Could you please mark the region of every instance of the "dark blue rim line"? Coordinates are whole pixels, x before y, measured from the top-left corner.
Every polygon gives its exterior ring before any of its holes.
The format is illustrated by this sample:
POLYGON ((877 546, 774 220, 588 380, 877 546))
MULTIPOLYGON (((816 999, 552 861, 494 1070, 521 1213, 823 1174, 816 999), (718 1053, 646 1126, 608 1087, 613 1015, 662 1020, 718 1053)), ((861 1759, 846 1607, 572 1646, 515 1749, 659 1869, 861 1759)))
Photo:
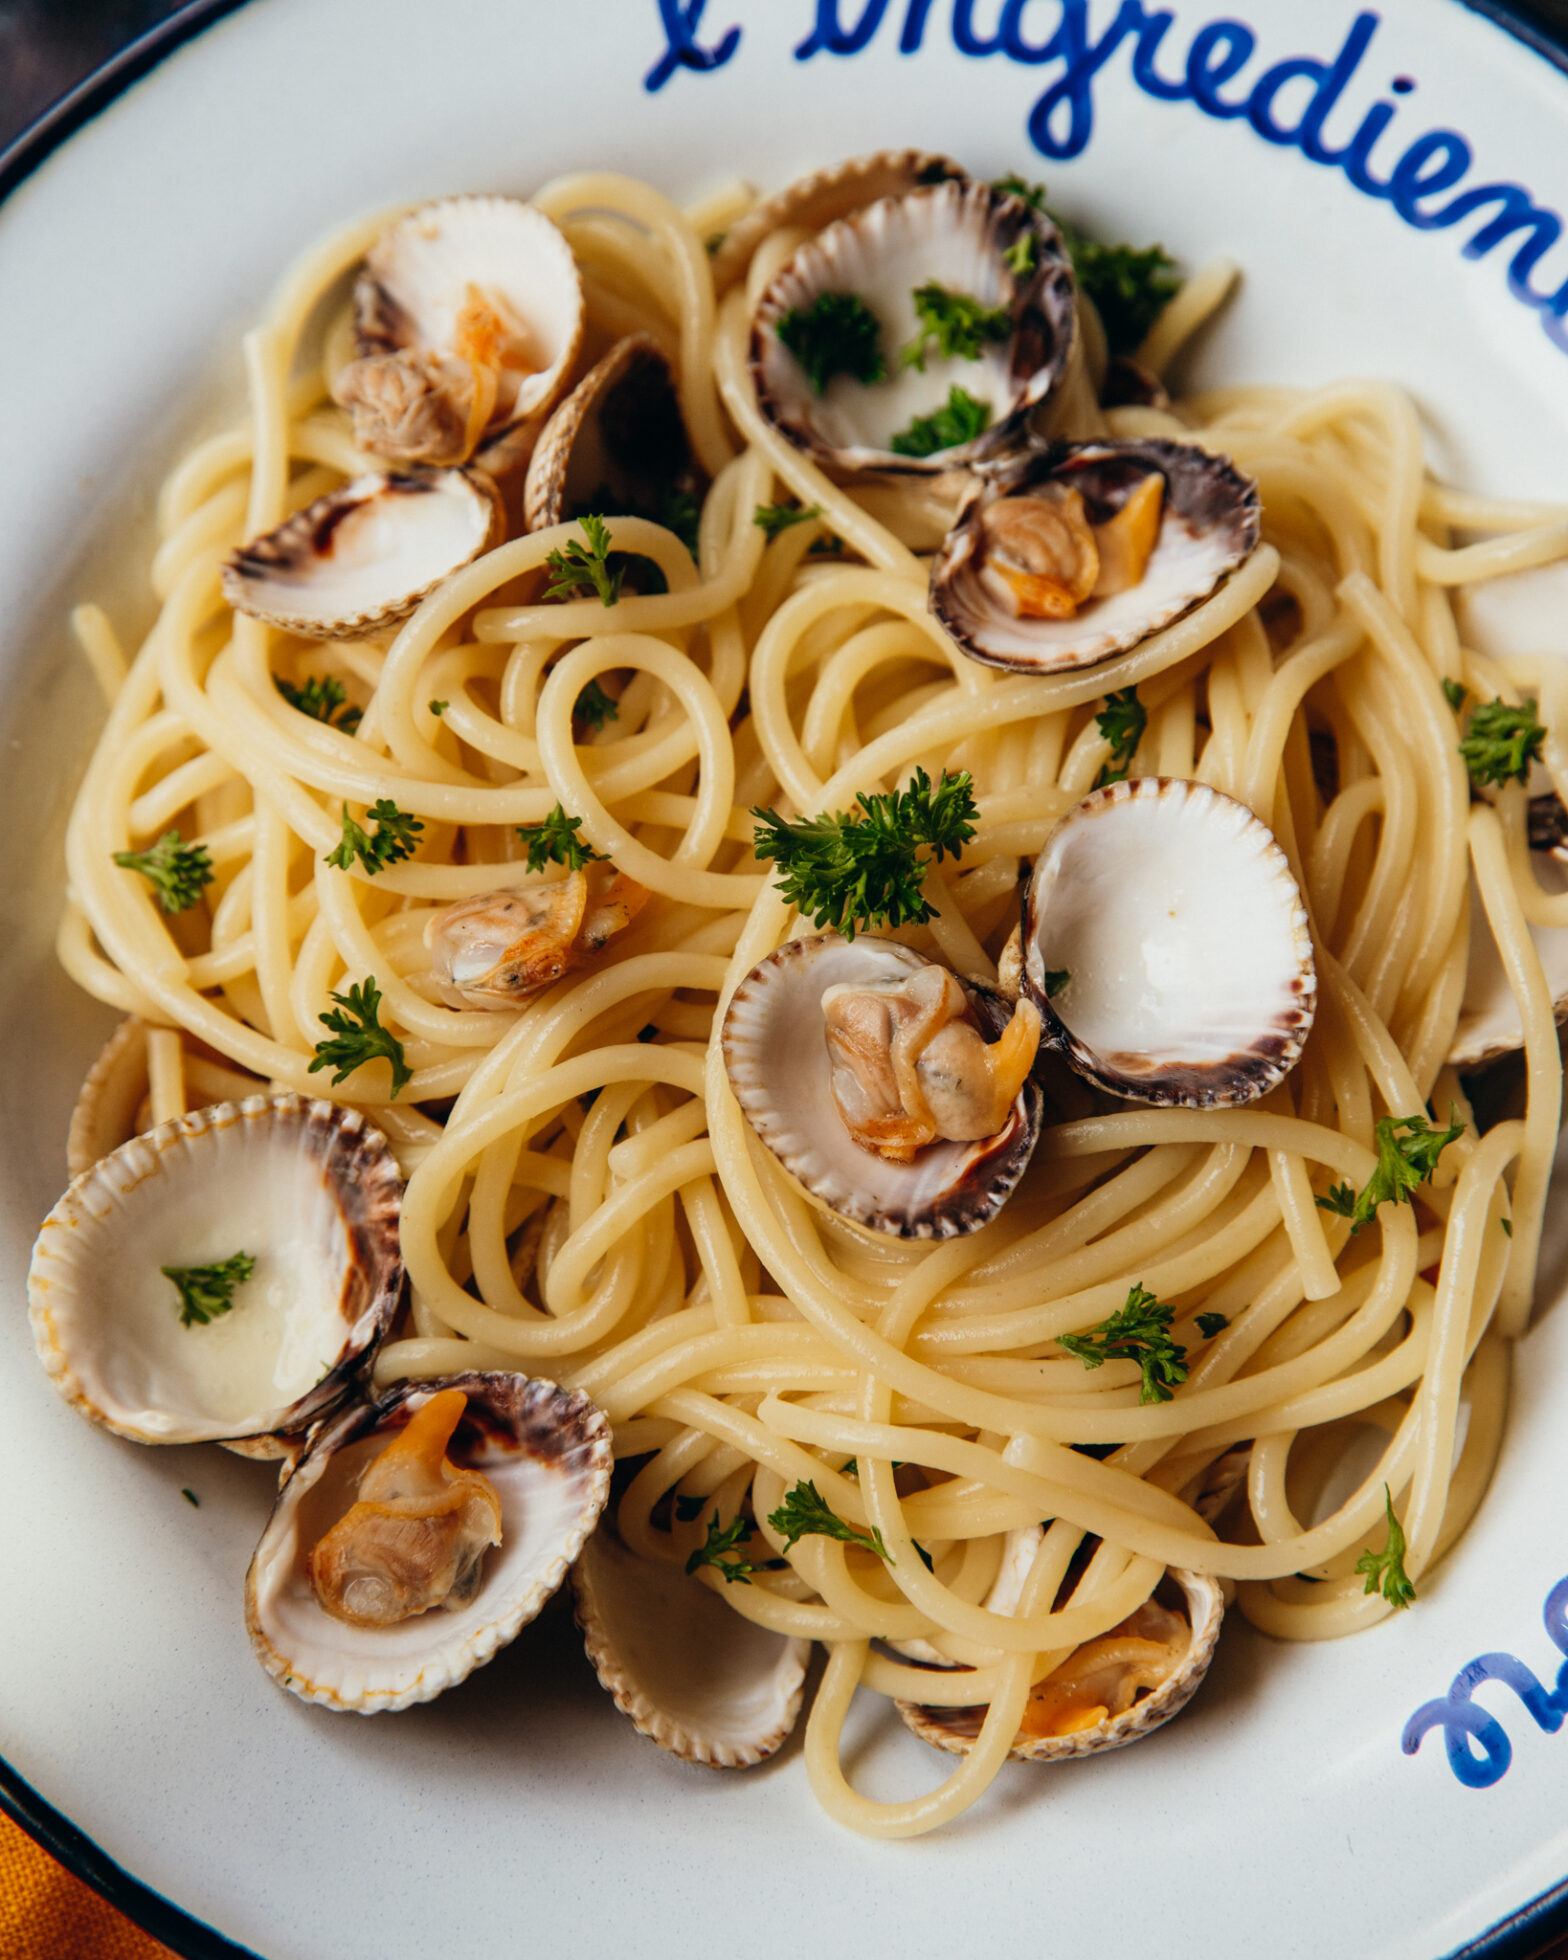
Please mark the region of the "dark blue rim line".
MULTIPOLYGON (((187 1960, 261 1960, 252 1950, 238 1946, 125 1871, 0 1758, 0 1808, 64 1866, 142 1928, 187 1960)), ((0 154, 1 201, 71 135, 179 46, 244 4, 246 0, 194 0, 128 46, 60 100, 0 154)), ((1548 1947, 1568 1934, 1568 1883, 1568 1878, 1503 1920, 1476 1941, 1451 1953, 1445 1960, 1541 1960, 1548 1947)), ((1462 5, 1500 26, 1559 69, 1568 72, 1568 47, 1544 28, 1525 19, 1505 0, 1461 0, 1462 5)))

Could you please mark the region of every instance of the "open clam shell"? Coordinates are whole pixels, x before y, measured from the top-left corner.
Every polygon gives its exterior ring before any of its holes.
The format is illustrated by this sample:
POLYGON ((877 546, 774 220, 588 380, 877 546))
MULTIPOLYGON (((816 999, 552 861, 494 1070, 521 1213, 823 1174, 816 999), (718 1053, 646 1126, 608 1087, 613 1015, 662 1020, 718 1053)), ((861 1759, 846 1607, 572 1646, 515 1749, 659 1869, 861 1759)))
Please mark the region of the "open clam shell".
MULTIPOLYGON (((1464 997, 1447 1061, 1460 1070, 1476 1070, 1524 1046, 1523 1023, 1487 921, 1481 897, 1472 884, 1469 947, 1464 997)), ((1568 928, 1532 925, 1528 928, 1553 997, 1557 1022, 1568 1022, 1568 928)), ((1568 891, 1568 856, 1559 845, 1548 850, 1533 849, 1530 863, 1539 881, 1549 893, 1568 891)), ((1532 807, 1532 829, 1540 828, 1532 807)))
POLYGON ((634 1555, 606 1520, 587 1545, 572 1574, 576 1617, 598 1679, 641 1733, 683 1760, 716 1768, 744 1768, 764 1760, 783 1745, 798 1718, 811 1643, 771 1632, 734 1612, 707 1587, 680 1569, 634 1555))
POLYGON ((373 1402, 355 1404, 319 1428, 282 1488, 246 1577, 246 1621, 254 1649, 268 1673, 299 1697, 325 1707, 371 1714, 429 1700, 493 1657, 537 1614, 562 1583, 607 1500, 612 1453, 608 1423, 585 1395, 513 1373, 471 1374, 401 1384, 373 1402), (480 1472, 493 1485, 501 1505, 501 1542, 487 1553, 477 1591, 455 1610, 436 1608, 388 1626, 355 1628, 329 1615, 318 1602, 309 1572, 309 1552, 352 1506, 363 1470, 420 1406, 445 1387, 464 1391, 468 1406, 447 1451, 454 1465, 480 1472))
POLYGON ((1144 777, 1094 790, 1062 818, 1047 838, 1024 893, 1023 986, 1043 1012, 1046 1042, 1059 1046, 1072 1068, 1114 1095, 1142 1103, 1199 1107, 1250 1102, 1270 1090, 1297 1061, 1313 1021, 1317 987, 1308 915, 1283 850, 1268 829, 1243 803, 1188 780, 1144 777))
POLYGON ((491 480, 474 470, 414 470, 402 473, 369 473, 314 501, 273 530, 239 549, 222 569, 223 591, 231 606, 289 632, 316 639, 354 636, 406 616, 436 585, 498 541, 504 524, 500 501, 491 480))
MULTIPOLYGON (((131 1138, 151 1128, 148 1024, 134 1016, 121 1020, 84 1079, 70 1121, 66 1149, 68 1172, 74 1179, 131 1138)), ((185 1064, 185 1086, 191 1103, 236 1100, 266 1091, 265 1081, 242 1070, 185 1034, 181 1038, 185 1064)))
POLYGON ((836 471, 935 472, 968 464, 1006 448, 1029 413, 1045 401, 1065 373, 1077 330, 1072 273, 1056 226, 1022 200, 979 182, 949 182, 874 203, 832 224, 798 250, 769 283, 752 318, 751 368, 762 410, 789 440, 836 471), (854 295, 876 317, 884 377, 868 382, 837 372, 818 395, 806 370, 785 342, 790 320, 833 295, 854 295), (1005 338, 983 340, 973 357, 941 354, 928 344, 923 367, 901 364, 899 351, 921 336, 915 293, 932 282, 1009 317, 1005 338), (924 452, 894 446, 921 420, 942 411, 958 388, 984 408, 987 419, 979 433, 924 452))
POLYGON ((339 397, 356 400, 355 433, 362 446, 400 461, 460 461, 519 423, 542 415, 563 392, 581 347, 585 316, 581 280, 573 253, 557 226, 533 205, 499 195, 455 196, 421 206, 390 227, 370 250, 355 290, 356 361, 337 381, 339 397), (397 414, 389 421, 373 389, 363 386, 366 362, 416 370, 398 390, 397 414), (401 396, 423 392, 436 412, 422 415, 401 396), (461 393, 447 414, 441 396, 454 389, 461 393), (471 396, 476 384, 486 391, 476 408, 471 396), (421 446, 421 424, 431 440, 421 446))
POLYGON ((954 640, 974 659, 1009 670, 1048 673, 1091 665, 1134 647, 1202 602, 1250 556, 1260 540, 1260 507, 1257 486, 1227 459, 1190 444, 1152 439, 1057 443, 986 472, 974 489, 931 567, 930 608, 954 640), (1002 510, 1015 515, 1024 499, 1055 501, 1075 491, 1089 525, 1096 529, 1112 521, 1151 474, 1163 479, 1163 502, 1153 548, 1136 582, 1117 592, 1083 598, 1069 617, 1038 617, 1023 612, 995 563, 1002 510))
POLYGON ((385 1140, 354 1110, 290 1095, 219 1104, 173 1120, 122 1146, 78 1176, 46 1220, 35 1245, 28 1285, 34 1344, 55 1387, 80 1413, 131 1440, 155 1444, 298 1436, 350 1393, 392 1321, 403 1281, 397 1234, 402 1182, 385 1140), (185 1324, 178 1287, 162 1272, 225 1262, 241 1251, 255 1262, 226 1311, 185 1324))
POLYGON ((762 201, 733 226, 710 257, 715 289, 721 295, 746 269, 760 243, 774 231, 785 227, 814 232, 876 201, 948 181, 965 181, 967 174, 963 167, 944 155, 916 150, 879 152, 847 160, 801 178, 762 201))
MULTIPOLYGON (((929 964, 898 942, 862 935, 851 941, 827 934, 790 942, 758 965, 737 987, 726 1012, 721 1039, 730 1086, 757 1136, 807 1192, 844 1218, 873 1230, 906 1238, 947 1238, 979 1229, 995 1215, 1024 1173, 1039 1133, 1044 1099, 1034 1082, 1025 1082, 1000 1133, 978 1142, 937 1141, 922 1148, 911 1163, 890 1162, 856 1143, 835 1109, 822 1003, 829 987, 896 982, 929 964)), ((1007 1004, 980 987, 965 985, 970 1008, 987 1041, 996 1041, 1008 1019, 1007 1004)))
MULTIPOLYGON (((1009 1754, 1016 1760, 1061 1761, 1118 1748, 1140 1740, 1180 1712, 1198 1689, 1212 1661, 1223 1619, 1224 1601, 1220 1585, 1210 1577, 1172 1568, 1162 1583, 1158 1598, 1098 1642, 1087 1643, 1032 1692, 1031 1708, 1045 1700, 1054 1682, 1095 1657, 1092 1650, 1099 1648, 1104 1657, 1100 1669, 1113 1681, 1120 1665, 1112 1647, 1140 1648, 1149 1635, 1169 1635, 1179 1614, 1188 1628, 1185 1653, 1159 1686, 1138 1695, 1125 1710, 1067 1734, 1032 1734, 1030 1709, 1009 1754)), ((984 1705, 956 1707, 899 1702, 895 1705, 908 1727, 921 1739, 949 1753, 966 1755, 978 1736, 988 1709, 984 1705)))
POLYGON ((620 512, 666 521, 671 498, 697 489, 698 482, 673 375, 655 341, 647 334, 634 334, 618 342, 549 417, 529 463, 524 493, 524 519, 527 529, 536 530, 568 521, 586 508, 605 515, 620 512))

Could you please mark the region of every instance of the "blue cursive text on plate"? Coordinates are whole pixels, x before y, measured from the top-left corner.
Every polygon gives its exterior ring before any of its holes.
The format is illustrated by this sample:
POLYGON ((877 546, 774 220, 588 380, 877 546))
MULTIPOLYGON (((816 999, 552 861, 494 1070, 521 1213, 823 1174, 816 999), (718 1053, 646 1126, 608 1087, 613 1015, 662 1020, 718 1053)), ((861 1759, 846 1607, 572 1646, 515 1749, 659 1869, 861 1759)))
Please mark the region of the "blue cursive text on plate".
MULTIPOLYGON (((1442 1727, 1449 1761, 1456 1777, 1469 1788, 1486 1788, 1497 1782, 1509 1767, 1513 1750, 1501 1722, 1471 1699, 1474 1689, 1487 1680, 1499 1682, 1512 1690, 1541 1729, 1556 1734, 1568 1712, 1568 1659, 1558 1667, 1555 1691, 1545 1688, 1530 1668, 1509 1653, 1487 1653, 1460 1669, 1445 1697, 1427 1702, 1409 1718, 1401 1740, 1405 1753, 1414 1754, 1426 1732, 1442 1727)), ((1559 1651, 1568 1656, 1568 1581, 1566 1577, 1549 1593, 1542 1612, 1547 1633, 1559 1651)))
MULTIPOLYGON (((1563 236, 1563 219, 1518 182, 1496 181, 1461 186, 1474 164, 1474 147, 1452 128, 1427 129, 1394 156, 1396 139, 1388 140, 1399 104, 1385 97, 1372 103, 1347 141, 1329 141, 1324 127, 1366 59, 1382 18, 1369 8, 1357 13, 1336 53, 1288 55, 1244 77, 1260 47, 1257 31, 1243 20, 1227 16, 1198 25, 1182 53, 1172 43, 1176 9, 1125 0, 1091 10, 1090 0, 985 0, 995 26, 976 25, 981 0, 951 0, 950 32, 954 49, 974 59, 992 56, 1055 72, 1027 116, 1028 137, 1042 156, 1057 161, 1079 157, 1094 135, 1096 79, 1124 51, 1133 81, 1145 95, 1164 104, 1189 104, 1208 118, 1242 121, 1260 141, 1298 152, 1313 164, 1339 169, 1360 194, 1389 203, 1402 222, 1417 230, 1443 230, 1479 220, 1462 247, 1463 257, 1478 260, 1510 240, 1507 288, 1517 302, 1535 311, 1553 344, 1568 354, 1568 278, 1537 283, 1541 260, 1563 236)), ((799 62, 824 54, 845 59, 862 53, 887 25, 902 55, 919 53, 937 10, 936 0, 800 0, 815 16, 793 53, 799 62)), ((662 88, 680 67, 707 74, 729 63, 739 44, 742 30, 732 25, 712 47, 697 40, 706 0, 656 0, 667 48, 644 79, 649 92, 662 88)), ((1416 83, 1403 75, 1390 83, 1390 97, 1409 96, 1416 83)))

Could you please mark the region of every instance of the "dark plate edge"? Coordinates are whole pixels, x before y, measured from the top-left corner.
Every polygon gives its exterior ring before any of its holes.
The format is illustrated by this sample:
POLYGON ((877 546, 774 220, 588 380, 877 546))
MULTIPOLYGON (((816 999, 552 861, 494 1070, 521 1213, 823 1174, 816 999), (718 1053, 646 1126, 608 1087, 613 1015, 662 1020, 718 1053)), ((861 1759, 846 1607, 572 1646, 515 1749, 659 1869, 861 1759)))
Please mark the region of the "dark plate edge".
MULTIPOLYGON (((240 1947, 125 1871, 0 1758, 0 1809, 75 1876, 89 1885, 133 1922, 187 1960, 263 1960, 253 1950, 240 1947)), ((190 0, 189 4, 134 41, 58 101, 0 153, 1 202, 63 142, 169 54, 219 19, 243 6, 246 0, 190 0)), ((1548 1946, 1568 1933, 1568 1882, 1568 1877, 1493 1926, 1482 1937, 1443 1956, 1443 1960, 1540 1960, 1548 1946)), ((1459 4, 1497 25, 1560 70, 1568 74, 1568 44, 1554 40, 1548 30, 1522 18, 1506 0, 1459 0, 1459 4)))
POLYGON ((188 1960, 262 1960, 252 1950, 238 1946, 129 1874, 0 1758, 0 1809, 71 1873, 87 1884, 132 1922, 188 1960))

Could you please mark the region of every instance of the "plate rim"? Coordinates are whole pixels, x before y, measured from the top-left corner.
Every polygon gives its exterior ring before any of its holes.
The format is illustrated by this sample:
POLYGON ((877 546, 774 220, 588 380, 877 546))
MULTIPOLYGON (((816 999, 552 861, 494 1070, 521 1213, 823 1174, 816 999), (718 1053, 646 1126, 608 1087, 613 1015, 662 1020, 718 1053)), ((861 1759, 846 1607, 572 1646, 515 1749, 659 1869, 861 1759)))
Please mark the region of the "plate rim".
MULTIPOLYGON (((53 1805, 0 1754, 0 1810, 61 1865, 140 1928, 186 1960, 266 1960, 264 1956, 233 1941, 127 1871, 53 1805)), ((249 0, 187 0, 186 4, 138 36, 45 109, 0 152, 0 204, 61 145, 170 54, 220 20, 245 6, 249 0)), ((1568 1934, 1568 1880, 1567 1876, 1492 1924, 1481 1936, 1433 1960, 1544 1960, 1548 1944, 1568 1934)), ((1458 4, 1505 32, 1568 78, 1568 22, 1558 33, 1523 17, 1511 0, 1457 0, 1458 4)))

